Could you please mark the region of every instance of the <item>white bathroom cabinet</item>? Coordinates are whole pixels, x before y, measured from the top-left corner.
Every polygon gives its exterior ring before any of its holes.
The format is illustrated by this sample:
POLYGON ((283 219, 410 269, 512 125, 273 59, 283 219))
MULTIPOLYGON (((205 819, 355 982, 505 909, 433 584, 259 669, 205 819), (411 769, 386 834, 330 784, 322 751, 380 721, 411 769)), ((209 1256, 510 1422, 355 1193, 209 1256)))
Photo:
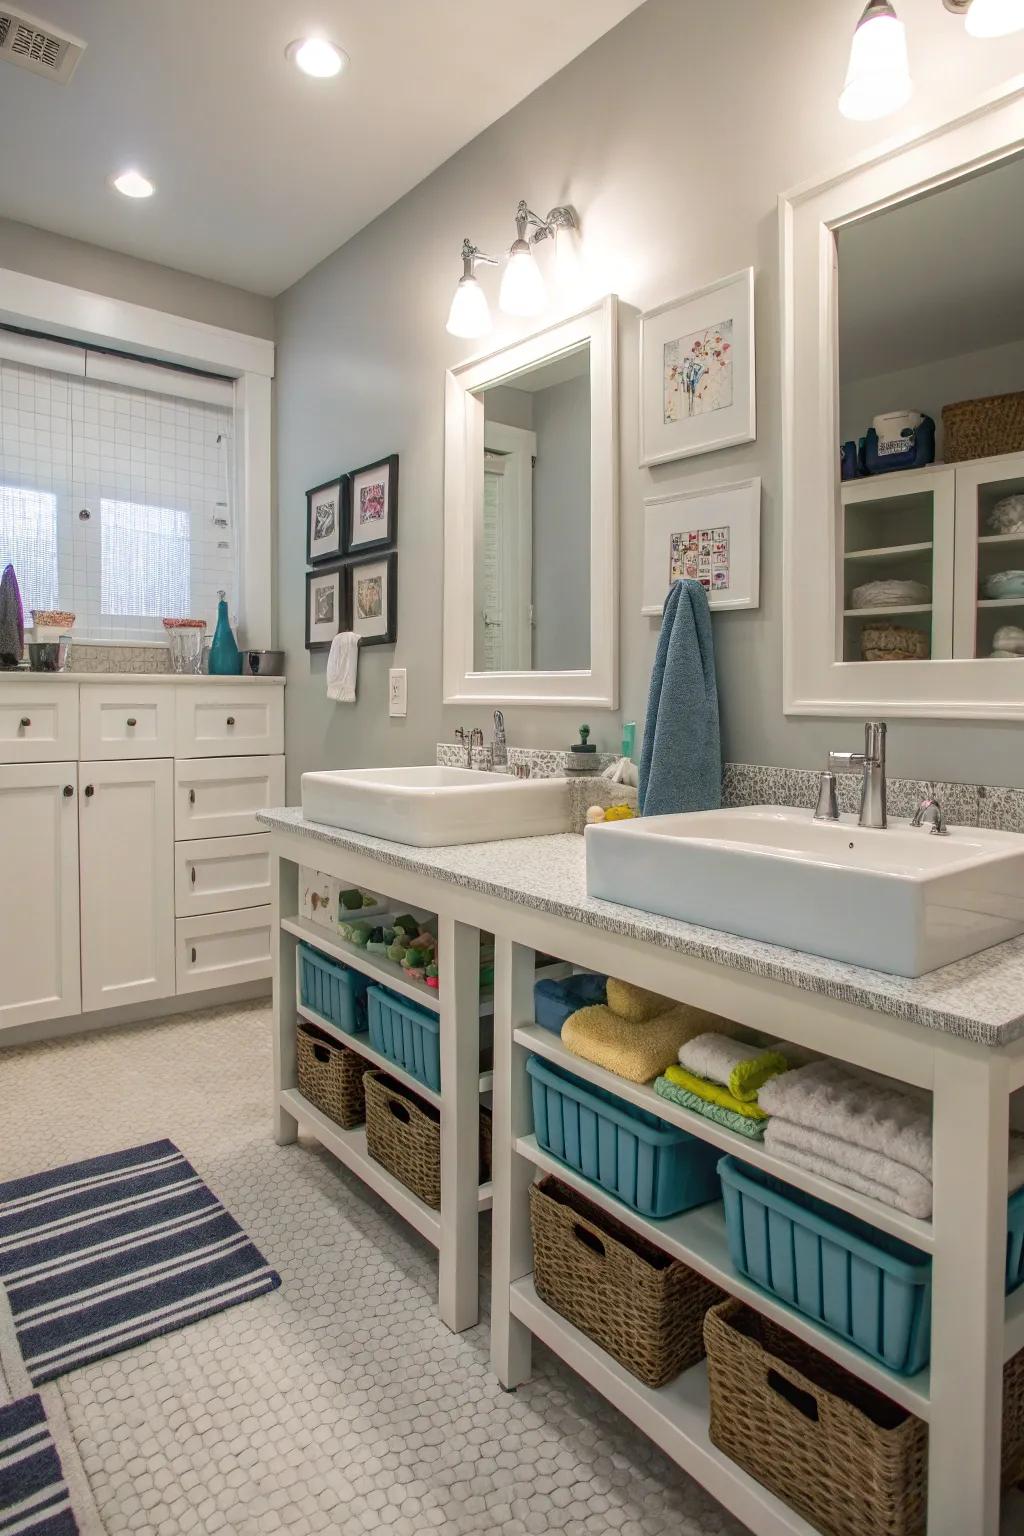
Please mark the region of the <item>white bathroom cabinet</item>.
POLYGON ((272 975, 270 839, 255 814, 284 799, 282 680, 17 674, 0 677, 0 839, 6 876, 0 908, 0 1030, 26 1025, 42 1036, 47 1022, 262 980, 272 975))

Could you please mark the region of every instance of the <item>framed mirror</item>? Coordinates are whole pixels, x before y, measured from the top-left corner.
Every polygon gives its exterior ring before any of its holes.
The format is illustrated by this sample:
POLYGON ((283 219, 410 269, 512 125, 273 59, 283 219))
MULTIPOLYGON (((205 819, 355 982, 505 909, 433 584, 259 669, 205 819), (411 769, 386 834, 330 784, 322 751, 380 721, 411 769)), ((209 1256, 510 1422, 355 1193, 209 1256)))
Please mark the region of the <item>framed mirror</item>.
POLYGON ((613 708, 617 705, 617 300, 610 296, 591 309, 488 356, 465 363, 446 375, 444 610, 444 701, 448 703, 548 703, 613 708))

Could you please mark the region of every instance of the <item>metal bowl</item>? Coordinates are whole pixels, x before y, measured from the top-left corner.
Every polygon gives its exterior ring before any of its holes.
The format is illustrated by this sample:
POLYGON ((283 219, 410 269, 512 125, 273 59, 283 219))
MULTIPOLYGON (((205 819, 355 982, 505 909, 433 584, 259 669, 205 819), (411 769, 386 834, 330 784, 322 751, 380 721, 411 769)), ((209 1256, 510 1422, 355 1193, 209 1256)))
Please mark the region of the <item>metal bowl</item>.
POLYGON ((243 674, 253 676, 274 677, 283 675, 285 654, 283 650, 248 650, 243 653, 243 674))

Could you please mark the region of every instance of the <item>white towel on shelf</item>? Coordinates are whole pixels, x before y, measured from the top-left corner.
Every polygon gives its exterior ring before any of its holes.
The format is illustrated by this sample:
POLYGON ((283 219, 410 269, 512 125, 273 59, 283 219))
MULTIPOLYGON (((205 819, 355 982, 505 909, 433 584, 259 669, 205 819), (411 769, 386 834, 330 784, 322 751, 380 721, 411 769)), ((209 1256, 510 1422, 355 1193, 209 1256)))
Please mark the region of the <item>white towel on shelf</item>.
POLYGON ((931 1217, 933 1194, 931 1179, 882 1153, 844 1142, 840 1138, 790 1122, 776 1116, 769 1119, 765 1127, 764 1150, 797 1167, 826 1178, 912 1216, 925 1220, 931 1217))
POLYGON ((326 688, 328 698, 340 703, 355 703, 357 678, 359 636, 353 632, 343 632, 336 635, 332 641, 326 668, 326 688))
POLYGON ((770 1079, 759 1092, 759 1105, 767 1114, 822 1133, 852 1147, 879 1153, 889 1160, 913 1170, 930 1182, 932 1178, 932 1120, 930 1095, 852 1069, 834 1060, 824 1059, 770 1079))
POLYGON ((767 1048, 712 1032, 696 1036, 679 1048, 678 1059, 684 1069, 704 1079, 729 1088, 733 1069, 742 1062, 762 1056, 767 1048))

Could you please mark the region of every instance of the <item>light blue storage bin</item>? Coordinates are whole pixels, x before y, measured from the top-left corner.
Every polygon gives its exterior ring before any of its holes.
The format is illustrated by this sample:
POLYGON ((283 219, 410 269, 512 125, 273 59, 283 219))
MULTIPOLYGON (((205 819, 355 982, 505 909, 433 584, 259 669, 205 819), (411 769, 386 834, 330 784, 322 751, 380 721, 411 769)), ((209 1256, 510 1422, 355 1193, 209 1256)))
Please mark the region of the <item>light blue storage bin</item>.
POLYGON ((719 1164, 731 1261, 738 1271, 797 1310, 836 1333, 898 1374, 914 1375, 927 1364, 930 1353, 931 1259, 922 1252, 830 1205, 727 1156, 719 1164))
POLYGON ((370 985, 367 995, 370 1039, 374 1049, 434 1091, 439 1092, 441 1082, 440 1059, 440 1029, 437 1015, 422 1009, 382 986, 370 985))
POLYGON ((300 1001, 343 1032, 351 1035, 363 1032, 367 1029, 366 993, 370 985, 369 978, 329 958, 302 941, 299 947, 300 1001))
POLYGON ((586 1083, 533 1055, 526 1062, 531 1079, 535 1133, 539 1146, 646 1217, 665 1218, 718 1199, 721 1191, 716 1166, 718 1155, 716 1148, 595 1086, 586 1083))

